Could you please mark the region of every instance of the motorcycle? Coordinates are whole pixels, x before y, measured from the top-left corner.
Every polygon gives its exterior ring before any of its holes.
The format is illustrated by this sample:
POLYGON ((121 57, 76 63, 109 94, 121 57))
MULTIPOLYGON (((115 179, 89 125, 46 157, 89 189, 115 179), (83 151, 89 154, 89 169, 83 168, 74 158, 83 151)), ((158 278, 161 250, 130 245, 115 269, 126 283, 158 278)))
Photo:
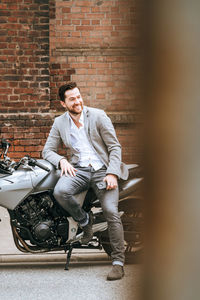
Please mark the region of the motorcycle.
MULTIPOLYGON (((93 238, 87 245, 83 245, 80 241, 83 235, 82 229, 64 209, 58 204, 53 195, 53 189, 60 176, 60 171, 47 161, 42 159, 35 159, 27 155, 17 162, 10 159, 7 155, 10 145, 7 140, 1 139, 0 146, 2 152, 0 156, 0 205, 8 210, 13 237, 16 247, 23 252, 38 253, 64 250, 67 255, 65 270, 69 270, 69 264, 73 248, 98 249, 102 249, 110 256, 112 251, 109 240, 107 225, 100 203, 92 189, 77 195, 77 199, 85 211, 93 215, 93 238)), ((121 217, 124 229, 125 243, 125 256, 127 262, 136 262, 141 255, 143 248, 143 201, 140 193, 143 180, 140 173, 140 166, 134 165, 128 165, 129 171, 129 180, 119 182, 119 213, 121 217)))

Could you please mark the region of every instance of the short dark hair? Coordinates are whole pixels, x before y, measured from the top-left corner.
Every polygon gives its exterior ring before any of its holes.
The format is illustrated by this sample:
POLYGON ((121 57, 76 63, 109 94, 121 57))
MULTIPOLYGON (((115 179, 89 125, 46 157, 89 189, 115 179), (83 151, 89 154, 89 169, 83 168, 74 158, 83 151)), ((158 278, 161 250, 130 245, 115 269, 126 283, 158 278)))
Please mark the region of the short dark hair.
POLYGON ((77 87, 77 86, 76 82, 70 82, 72 81, 68 82, 64 85, 60 86, 59 90, 59 94, 60 100, 64 102, 65 100, 65 95, 64 97, 65 91, 70 90, 71 90, 77 87))

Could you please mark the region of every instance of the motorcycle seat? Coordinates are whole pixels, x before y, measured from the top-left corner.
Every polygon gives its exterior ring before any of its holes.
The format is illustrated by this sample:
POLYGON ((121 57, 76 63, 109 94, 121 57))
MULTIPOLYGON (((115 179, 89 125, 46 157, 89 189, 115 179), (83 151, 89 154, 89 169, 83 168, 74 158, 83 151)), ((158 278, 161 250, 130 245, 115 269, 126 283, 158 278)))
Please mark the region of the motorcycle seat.
MULTIPOLYGON (((128 169, 129 173, 129 174, 128 180, 135 178, 139 178, 143 177, 143 168, 138 164, 127 164, 128 169)), ((122 181, 123 183, 123 180, 122 181)))
POLYGON ((136 168, 140 165, 136 164, 127 164, 127 166, 129 170, 132 169, 136 168))

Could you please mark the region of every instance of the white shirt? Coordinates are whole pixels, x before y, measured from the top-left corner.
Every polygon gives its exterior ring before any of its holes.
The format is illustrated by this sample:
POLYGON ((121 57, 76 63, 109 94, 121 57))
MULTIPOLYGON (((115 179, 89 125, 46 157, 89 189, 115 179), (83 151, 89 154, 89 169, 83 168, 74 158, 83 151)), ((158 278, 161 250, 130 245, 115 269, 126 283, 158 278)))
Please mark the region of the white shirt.
POLYGON ((78 128, 70 116, 70 126, 71 131, 70 135, 72 147, 77 150, 80 154, 80 158, 79 162, 80 166, 85 167, 86 167, 90 165, 96 170, 100 169, 103 165, 102 161, 100 160, 92 146, 89 141, 84 128, 84 116, 82 111, 81 116, 79 122, 82 126, 78 128))

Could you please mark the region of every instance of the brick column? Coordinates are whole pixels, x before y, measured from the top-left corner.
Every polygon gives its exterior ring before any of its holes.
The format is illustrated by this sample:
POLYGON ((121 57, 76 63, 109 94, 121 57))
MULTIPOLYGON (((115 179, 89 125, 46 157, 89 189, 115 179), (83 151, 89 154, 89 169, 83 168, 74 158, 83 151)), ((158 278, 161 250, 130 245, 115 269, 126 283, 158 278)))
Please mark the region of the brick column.
POLYGON ((46 138, 46 134, 44 133, 44 129, 49 130, 47 119, 52 119, 44 114, 49 111, 50 104, 49 79, 49 0, 21 0, 15 1, 3 0, 0 5, 0 107, 0 137, 11 138, 12 147, 10 153, 11 157, 21 158, 26 152, 36 157, 40 157, 41 146, 46 138))

